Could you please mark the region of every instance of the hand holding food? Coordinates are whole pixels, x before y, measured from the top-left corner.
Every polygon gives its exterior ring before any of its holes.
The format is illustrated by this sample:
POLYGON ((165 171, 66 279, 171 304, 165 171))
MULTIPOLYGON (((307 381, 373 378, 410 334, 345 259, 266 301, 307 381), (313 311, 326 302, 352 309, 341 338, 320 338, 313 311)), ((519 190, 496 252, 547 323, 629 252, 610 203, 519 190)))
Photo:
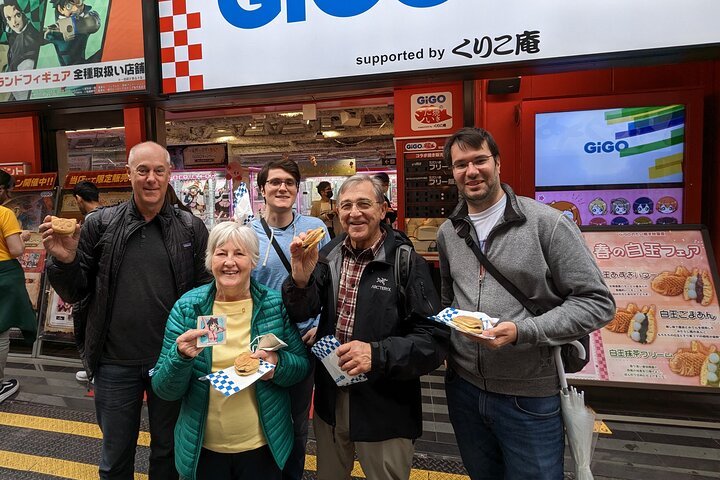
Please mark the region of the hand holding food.
POLYGON ((75 260, 79 237, 79 227, 74 219, 63 219, 48 215, 38 229, 42 236, 43 245, 47 252, 54 257, 60 262, 65 263, 71 263, 75 260), (69 228, 72 223, 72 229, 69 228))
POLYGON ((245 376, 251 375, 257 372, 259 365, 259 359, 252 356, 251 352, 243 352, 237 356, 234 362, 235 371, 238 375, 245 376))
POLYGON ((321 227, 308 231, 305 237, 302 244, 303 249, 307 250, 319 244, 319 243, 325 235, 325 230, 321 227))
POLYGON ((64 218, 53 216, 51 216, 51 227, 55 234, 68 236, 74 233, 77 222, 73 219, 64 218))

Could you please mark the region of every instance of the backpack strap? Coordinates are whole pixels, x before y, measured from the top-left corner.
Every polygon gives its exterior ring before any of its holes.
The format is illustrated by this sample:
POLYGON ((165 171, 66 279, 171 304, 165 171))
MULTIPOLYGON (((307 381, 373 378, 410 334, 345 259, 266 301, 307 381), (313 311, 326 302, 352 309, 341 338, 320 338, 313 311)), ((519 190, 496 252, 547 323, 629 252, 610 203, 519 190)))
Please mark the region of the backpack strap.
POLYGON ((396 285, 404 303, 405 295, 405 288, 409 280, 410 273, 410 260, 412 247, 406 244, 402 244, 397 249, 395 253, 395 265, 394 272, 396 285))

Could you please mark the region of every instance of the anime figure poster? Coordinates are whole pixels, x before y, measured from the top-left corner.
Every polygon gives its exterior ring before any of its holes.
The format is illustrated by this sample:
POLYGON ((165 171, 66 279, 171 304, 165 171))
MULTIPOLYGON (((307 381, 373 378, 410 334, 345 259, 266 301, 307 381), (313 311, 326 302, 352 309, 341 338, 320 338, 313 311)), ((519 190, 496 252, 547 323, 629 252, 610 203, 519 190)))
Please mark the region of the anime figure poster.
POLYGON ((126 0, 122 2, 107 0, 4 0, 0 6, 3 27, 0 40, 0 101, 15 101, 140 90, 145 90, 145 73, 143 35, 142 5, 140 0, 126 0))

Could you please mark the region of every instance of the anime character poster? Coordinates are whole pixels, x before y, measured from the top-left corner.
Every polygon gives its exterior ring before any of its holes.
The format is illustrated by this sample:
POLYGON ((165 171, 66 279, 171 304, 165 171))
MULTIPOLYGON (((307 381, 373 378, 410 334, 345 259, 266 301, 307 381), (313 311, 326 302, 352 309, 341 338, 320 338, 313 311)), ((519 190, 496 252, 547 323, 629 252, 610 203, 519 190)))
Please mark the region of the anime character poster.
POLYGON ((0 15, 2 26, 0 37, 0 101, 14 101, 139 90, 145 90, 145 73, 141 0, 112 1, 108 0, 0 0, 0 15))
POLYGON ((73 334, 73 305, 69 303, 64 302, 60 296, 55 291, 51 289, 50 300, 50 305, 47 311, 47 316, 44 331, 47 332, 64 333, 73 334))

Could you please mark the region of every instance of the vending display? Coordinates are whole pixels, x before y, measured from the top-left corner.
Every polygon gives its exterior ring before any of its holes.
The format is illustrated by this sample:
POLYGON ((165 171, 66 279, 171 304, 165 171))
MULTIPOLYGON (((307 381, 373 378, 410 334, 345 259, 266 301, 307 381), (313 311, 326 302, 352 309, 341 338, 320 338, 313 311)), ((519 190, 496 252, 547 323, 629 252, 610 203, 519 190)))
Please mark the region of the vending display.
POLYGON ((404 160, 404 211, 404 218, 412 218, 447 217, 457 205, 458 197, 450 164, 444 161, 443 156, 444 139, 425 139, 405 142, 402 146, 402 152, 404 160))
POLYGON ((220 222, 230 220, 232 216, 232 180, 226 178, 226 169, 215 169, 213 170, 172 171, 170 178, 170 182, 181 202, 191 210, 193 214, 202 220, 209 230, 220 222))

